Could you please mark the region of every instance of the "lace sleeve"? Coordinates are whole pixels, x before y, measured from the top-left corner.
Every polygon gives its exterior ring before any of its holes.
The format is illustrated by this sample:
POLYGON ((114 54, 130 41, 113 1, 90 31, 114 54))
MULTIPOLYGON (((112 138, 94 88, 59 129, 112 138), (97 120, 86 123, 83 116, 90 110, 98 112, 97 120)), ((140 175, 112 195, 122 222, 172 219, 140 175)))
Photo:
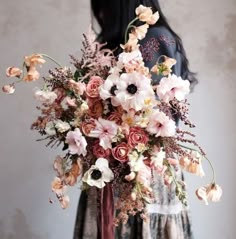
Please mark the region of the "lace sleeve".
MULTIPOLYGON (((161 55, 165 55, 169 57, 177 59, 178 65, 174 66, 173 69, 173 73, 174 73, 178 75, 180 70, 178 70, 180 67, 180 62, 178 62, 178 57, 176 49, 176 43, 170 31, 163 27, 153 27, 151 28, 150 28, 147 34, 146 38, 141 41, 140 51, 141 51, 143 58, 147 67, 152 68, 154 64, 158 61, 158 59, 161 55)), ((158 83, 160 79, 157 75, 153 75, 152 79, 153 79, 155 83, 158 83)))

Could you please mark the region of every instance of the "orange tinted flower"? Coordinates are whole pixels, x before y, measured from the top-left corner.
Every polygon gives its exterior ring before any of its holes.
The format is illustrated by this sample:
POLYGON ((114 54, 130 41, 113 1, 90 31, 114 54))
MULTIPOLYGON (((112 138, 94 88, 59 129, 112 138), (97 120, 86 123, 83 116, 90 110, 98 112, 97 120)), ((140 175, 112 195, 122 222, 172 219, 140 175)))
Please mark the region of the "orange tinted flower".
POLYGON ((20 77, 21 73, 22 75, 22 70, 16 67, 8 67, 6 71, 6 75, 9 77, 20 77))

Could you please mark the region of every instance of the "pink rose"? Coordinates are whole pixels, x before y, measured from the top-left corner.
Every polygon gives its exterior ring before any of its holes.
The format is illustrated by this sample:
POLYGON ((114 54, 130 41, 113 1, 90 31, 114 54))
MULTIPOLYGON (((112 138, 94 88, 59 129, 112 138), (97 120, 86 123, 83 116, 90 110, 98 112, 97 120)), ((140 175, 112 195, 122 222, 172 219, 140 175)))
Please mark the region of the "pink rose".
POLYGON ((105 158, 109 157, 111 153, 110 149, 106 149, 106 150, 101 146, 99 144, 99 140, 97 140, 94 144, 92 150, 93 148, 93 154, 98 158, 105 158))
POLYGON ((83 131, 84 135, 88 136, 90 134, 91 130, 93 130, 96 126, 95 120, 91 118, 87 120, 83 122, 82 123, 81 127, 82 129, 82 133, 83 131))
POLYGON ((116 146, 116 147, 112 149, 112 154, 115 159, 123 163, 123 162, 127 162, 128 160, 129 147, 126 143, 122 143, 116 146))
POLYGON ((86 88, 86 93, 89 97, 94 98, 100 97, 99 96, 99 87, 103 84, 104 80, 101 77, 97 76, 92 76, 89 81, 86 88))
POLYGON ((138 145, 139 144, 147 144, 147 143, 149 139, 147 135, 144 130, 138 127, 132 127, 129 132, 128 139, 128 145, 132 147, 134 147, 138 145))

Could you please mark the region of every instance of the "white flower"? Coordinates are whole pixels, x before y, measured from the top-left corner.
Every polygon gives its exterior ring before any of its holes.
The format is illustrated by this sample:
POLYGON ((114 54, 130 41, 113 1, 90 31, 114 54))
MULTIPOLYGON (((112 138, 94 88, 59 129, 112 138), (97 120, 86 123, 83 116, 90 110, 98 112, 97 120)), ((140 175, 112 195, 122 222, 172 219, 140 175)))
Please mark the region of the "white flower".
POLYGON ((222 189, 219 185, 215 184, 209 184, 196 190, 196 194, 199 199, 204 201, 207 206, 208 204, 208 200, 213 202, 217 202, 221 200, 220 199, 222 195, 222 189))
POLYGON ((87 143, 85 138, 82 134, 79 128, 77 128, 73 131, 69 131, 67 134, 65 142, 69 145, 69 150, 70 154, 76 154, 85 156, 87 153, 86 146, 87 148, 87 143))
POLYGON ((142 55, 139 49, 137 49, 131 52, 123 52, 119 55, 118 59, 118 63, 123 64, 123 66, 129 67, 129 65, 131 65, 136 64, 137 60, 138 62, 143 61, 142 55))
POLYGON ((108 77, 102 85, 101 85, 99 93, 101 98, 104 100, 111 98, 111 102, 113 106, 118 106, 119 104, 119 102, 117 102, 114 96, 116 95, 117 85, 117 84, 119 80, 119 75, 113 74, 111 75, 108 76, 108 77))
POLYGON ((70 128, 70 124, 66 122, 64 122, 61 120, 57 120, 55 123, 55 128, 61 133, 63 133, 69 130, 70 128))
POLYGON ((148 31, 149 25, 147 24, 145 24, 138 27, 135 27, 133 32, 132 33, 138 38, 136 39, 142 40, 144 37, 145 39, 145 37, 147 33, 147 29, 148 31))
POLYGON ((146 128, 149 133, 154 134, 155 134, 156 137, 160 136, 163 137, 170 137, 174 136, 176 131, 176 127, 175 122, 162 112, 157 109, 155 109, 150 115, 149 122, 147 128, 146 128))
POLYGON ((133 109, 136 111, 142 110, 146 105, 146 99, 153 98, 154 98, 154 93, 151 84, 151 80, 143 75, 137 72, 134 72, 130 73, 124 73, 120 76, 120 80, 117 84, 117 88, 116 95, 115 97, 122 107, 127 111, 131 110, 129 109, 133 109))
POLYGON ((114 179, 114 175, 108 164, 108 160, 104 158, 98 158, 94 166, 93 164, 90 169, 86 172, 85 173, 82 180, 88 184, 88 185, 97 187, 98 188, 102 188, 105 186, 105 182, 109 182, 114 179))
POLYGON ((43 103, 45 103, 52 104, 55 100, 57 98, 57 94, 54 92, 50 91, 36 90, 35 94, 34 95, 36 99, 43 103))
POLYGON ((50 121, 49 123, 48 121, 44 130, 46 133, 47 134, 50 136, 57 134, 56 133, 55 127, 54 123, 50 121))
POLYGON ((154 165, 155 168, 159 168, 159 169, 163 167, 163 161, 166 157, 166 155, 165 151, 163 151, 162 147, 161 150, 157 152, 157 150, 154 150, 153 154, 152 152, 151 160, 151 164, 154 165))
POLYGON ((89 136, 90 137, 100 138, 98 139, 100 140, 99 145, 101 146, 105 149, 112 148, 112 146, 111 144, 113 141, 118 132, 118 126, 115 122, 99 118, 99 119, 95 121, 96 127, 92 130, 90 131, 89 136))
POLYGON ((143 161, 145 159, 143 155, 141 155, 137 158, 133 157, 129 157, 129 161, 128 163, 130 167, 130 170, 133 172, 137 172, 141 170, 141 167, 142 169, 145 165, 143 161))
POLYGON ((180 77, 175 76, 174 74, 167 77, 162 78, 159 84, 156 89, 157 94, 159 98, 160 99, 167 103, 175 98, 179 101, 180 101, 184 100, 185 96, 190 93, 190 83, 188 80, 184 80, 180 77))

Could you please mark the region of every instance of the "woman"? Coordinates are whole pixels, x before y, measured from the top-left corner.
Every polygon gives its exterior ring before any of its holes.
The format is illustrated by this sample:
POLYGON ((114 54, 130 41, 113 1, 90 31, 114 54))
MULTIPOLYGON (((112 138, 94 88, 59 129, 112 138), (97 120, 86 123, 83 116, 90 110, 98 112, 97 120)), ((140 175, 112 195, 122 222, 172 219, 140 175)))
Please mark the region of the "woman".
MULTIPOLYGON (((188 62, 180 37, 172 30, 162 12, 159 5, 158 0, 91 0, 92 12, 101 28, 98 38, 100 42, 107 42, 107 47, 111 49, 117 49, 116 52, 120 52, 117 46, 124 42, 124 37, 126 28, 129 22, 135 18, 135 9, 141 4, 148 7, 152 7, 153 12, 159 11, 160 17, 158 21, 154 26, 149 28, 146 38, 142 40, 140 49, 142 53, 146 66, 150 68, 155 64, 160 56, 164 55, 176 59, 177 63, 173 68, 173 73, 181 77, 190 81, 192 88, 197 82, 195 75, 188 69, 188 62)), ((145 223, 140 220, 139 217, 130 217, 128 223, 117 227, 115 233, 115 238, 120 239, 136 239, 140 238, 147 239, 193 239, 189 217, 188 209, 183 206, 176 197, 174 187, 166 188, 162 180, 158 175, 154 175, 153 189, 155 193, 155 203, 151 204, 148 209, 150 216, 149 222, 145 223)), ((88 194, 82 191, 79 203, 74 234, 74 239, 93 239, 97 238, 96 212, 97 208, 96 199, 96 191, 91 190, 88 194)), ((177 177, 182 178, 182 173, 179 169, 177 173, 177 177)), ((159 81, 158 77, 153 75, 155 83, 159 81)))

